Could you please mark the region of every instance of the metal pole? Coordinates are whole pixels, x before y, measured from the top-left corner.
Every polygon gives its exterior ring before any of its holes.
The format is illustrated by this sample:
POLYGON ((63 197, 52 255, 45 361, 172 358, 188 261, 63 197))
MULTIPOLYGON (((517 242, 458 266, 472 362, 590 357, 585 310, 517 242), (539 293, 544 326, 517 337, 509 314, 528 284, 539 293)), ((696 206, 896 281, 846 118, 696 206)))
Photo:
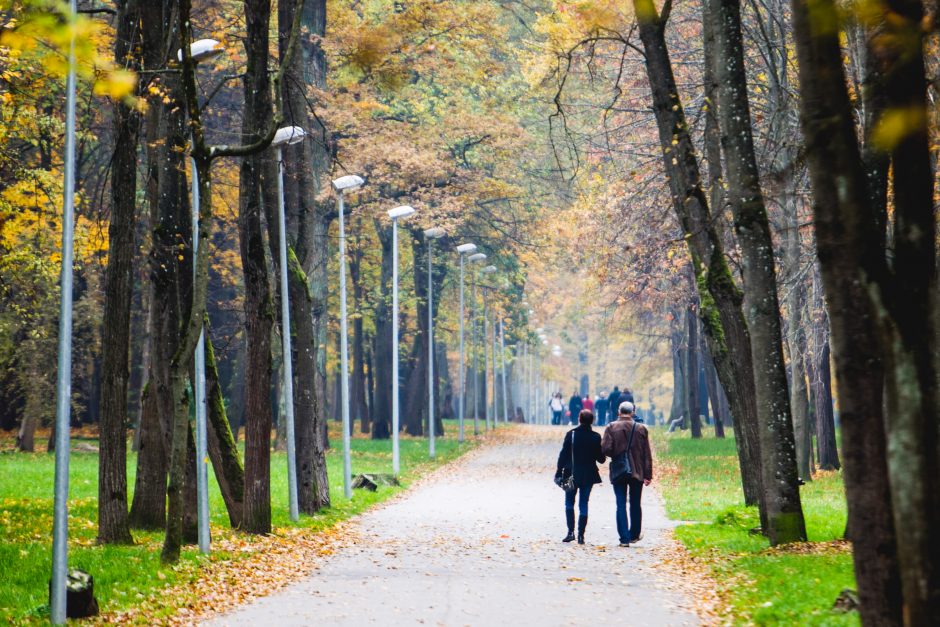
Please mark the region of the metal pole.
MULTIPOLYGON (((207 450, 207 430, 204 325, 201 329, 194 356, 194 385, 196 426, 195 441, 196 448, 198 543, 200 552, 208 555, 210 548, 208 487, 207 450)), ((196 281, 196 257, 198 253, 199 235, 199 207, 200 203, 199 184, 199 175, 195 159, 192 159, 192 204, 193 280, 196 281)))
POLYGON ((479 434, 478 416, 479 402, 479 385, 478 352, 476 349, 476 332, 477 324, 475 312, 476 298, 476 273, 471 270, 471 301, 470 314, 471 328, 470 337, 472 357, 474 386, 473 384, 474 396, 473 406, 474 410, 474 436, 479 434))
POLYGON ((465 314, 464 295, 464 255, 460 252, 460 297, 459 334, 460 356, 458 366, 459 373, 458 426, 458 442, 463 444, 464 440, 465 367, 464 342, 464 318, 465 314))
POLYGON ((278 146, 277 151, 278 172, 279 234, 279 246, 282 322, 281 320, 284 398, 288 467, 288 480, 290 519, 297 522, 299 515, 296 470, 292 368, 292 354, 289 309, 285 206, 283 181, 284 165, 282 154, 282 149, 278 146))
MULTIPOLYGON (((53 624, 64 624, 66 620, 66 583, 68 564, 68 503, 70 440, 70 414, 71 380, 73 264, 75 136, 75 101, 76 97, 75 58, 74 30, 70 40, 66 92, 66 120, 64 188, 63 193, 62 241, 60 281, 60 305, 56 409, 53 543, 52 572, 50 587, 50 617, 53 624)), ((70 0, 70 21, 74 21, 77 10, 76 0, 70 0)))
POLYGON ((525 413, 526 419, 529 424, 534 423, 534 417, 529 413, 528 394, 528 343, 524 343, 522 347, 523 350, 520 362, 520 376, 518 381, 519 385, 519 403, 525 413))
POLYGON ((427 237, 428 271, 428 385, 429 394, 428 415, 429 443, 429 457, 432 459, 436 457, 435 442, 435 400, 434 377, 434 342, 433 319, 432 244, 432 238, 427 237))
POLYGON ((343 453, 343 478, 344 494, 347 499, 352 499, 350 440, 349 376, 348 371, 348 334, 347 311, 346 278, 345 230, 344 221, 344 194, 341 189, 338 194, 339 206, 339 257, 340 289, 341 349, 341 389, 342 421, 343 435, 342 439, 343 453))
POLYGON ((491 326, 491 342, 492 348, 491 352, 492 358, 491 357, 492 385, 492 411, 494 428, 498 420, 499 415, 498 404, 498 390, 497 383, 498 379, 497 364, 497 346, 496 341, 497 335, 496 330, 497 322, 496 318, 497 314, 494 306, 493 318, 491 326))
POLYGON ((499 330, 500 343, 500 348, 502 372, 503 410, 504 422, 509 423, 507 385, 506 362, 503 321, 501 317, 499 323, 500 331, 499 330))
POLYGON ((393 335, 392 342, 392 425, 393 465, 393 474, 397 476, 400 470, 399 433, 399 343, 398 326, 399 322, 398 301, 398 252, 397 219, 393 219, 393 320, 392 331, 393 335))

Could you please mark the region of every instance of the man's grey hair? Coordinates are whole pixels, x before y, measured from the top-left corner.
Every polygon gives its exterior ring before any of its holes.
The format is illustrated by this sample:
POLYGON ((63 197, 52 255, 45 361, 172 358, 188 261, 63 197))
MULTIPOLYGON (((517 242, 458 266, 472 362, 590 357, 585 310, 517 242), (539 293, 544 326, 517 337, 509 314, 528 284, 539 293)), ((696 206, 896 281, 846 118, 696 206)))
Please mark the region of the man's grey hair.
POLYGON ((633 403, 629 401, 625 401, 619 404, 619 413, 628 413, 632 414, 635 408, 633 403))

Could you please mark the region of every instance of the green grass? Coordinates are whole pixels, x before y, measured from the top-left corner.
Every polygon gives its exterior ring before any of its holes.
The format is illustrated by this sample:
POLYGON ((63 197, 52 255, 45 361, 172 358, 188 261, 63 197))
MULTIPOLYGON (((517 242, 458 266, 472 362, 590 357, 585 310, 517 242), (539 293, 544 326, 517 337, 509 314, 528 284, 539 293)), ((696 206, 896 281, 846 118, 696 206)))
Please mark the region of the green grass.
POLYGON ((694 441, 686 434, 666 434, 663 430, 653 429, 653 438, 661 468, 661 487, 668 515, 674 519, 689 522, 676 529, 676 536, 694 556, 707 562, 713 571, 735 624, 782 625, 859 625, 858 613, 842 614, 830 610, 841 589, 855 587, 851 554, 840 544, 823 544, 842 539, 846 521, 846 506, 840 473, 818 473, 815 480, 802 487, 801 495, 810 543, 770 549, 766 538, 749 532, 760 524, 757 510, 744 506, 733 438, 718 440, 708 437, 694 441))
MULTIPOLYGON (((45 453, 30 454, 0 451, 0 571, 3 583, 0 587, 0 623, 40 622, 46 615, 51 559, 52 497, 54 457, 45 453)), ((73 451, 70 460, 69 534, 69 565, 90 571, 95 579, 95 590, 102 613, 128 608, 173 584, 194 578, 207 559, 190 546, 184 548, 181 562, 175 567, 162 566, 159 559, 163 533, 134 531, 135 546, 96 546, 98 455, 92 452, 73 451)), ((341 452, 331 448, 327 457, 332 506, 313 516, 303 516, 295 525, 289 520, 285 453, 272 454, 272 513, 274 530, 295 526, 318 531, 355 515, 401 491, 412 481, 475 446, 470 437, 463 446, 457 446, 455 425, 445 424, 449 437, 437 439, 437 460, 428 460, 426 439, 401 438, 402 487, 380 487, 375 493, 356 489, 352 500, 343 497, 341 452)), ((353 473, 391 472, 391 440, 377 441, 355 437, 351 446, 353 473)), ((213 537, 229 533, 227 512, 211 470, 210 474, 210 508, 213 537)), ((137 457, 131 453, 128 459, 128 484, 132 491, 137 457)), ((341 433, 331 423, 331 441, 338 446, 341 433)), ((212 560, 239 558, 215 552, 212 560)))

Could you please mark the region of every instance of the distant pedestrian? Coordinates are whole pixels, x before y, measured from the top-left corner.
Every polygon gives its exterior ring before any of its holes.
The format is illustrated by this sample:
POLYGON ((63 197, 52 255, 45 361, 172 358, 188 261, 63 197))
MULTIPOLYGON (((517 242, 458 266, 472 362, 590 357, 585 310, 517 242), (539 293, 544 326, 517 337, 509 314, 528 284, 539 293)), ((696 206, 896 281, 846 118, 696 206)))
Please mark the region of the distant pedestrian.
POLYGON ((608 400, 605 391, 601 391, 595 403, 595 414, 597 417, 597 422, 598 426, 603 426, 608 423, 608 419, 607 415, 608 411, 608 400))
POLYGON ((557 391, 552 397, 549 404, 552 414, 552 418, 551 425, 560 425, 564 411, 564 405, 561 393, 557 391))
POLYGON ((647 428, 634 420, 634 404, 626 400, 619 405, 619 419, 608 426, 604 433, 602 444, 603 453, 612 459, 611 472, 614 473, 614 458, 625 452, 629 463, 630 470, 624 478, 617 480, 611 479, 616 501, 616 522, 621 546, 628 546, 642 538, 642 518, 641 497, 643 487, 649 485, 652 479, 652 459, 647 428), (628 521, 626 506, 628 498, 630 506, 628 521))
POLYGON ((625 388, 621 393, 620 399, 619 400, 621 404, 626 401, 632 403, 636 404, 634 397, 632 393, 629 389, 625 388))
POLYGON ((604 463, 605 457, 601 449, 601 436, 591 428, 594 418, 593 413, 587 409, 579 412, 579 426, 567 432, 557 462, 556 481, 563 480, 573 475, 574 481, 574 489, 565 491, 565 507, 567 534, 562 542, 570 542, 575 539, 574 532, 574 503, 577 494, 579 511, 577 540, 579 544, 583 544, 588 515, 588 503, 593 486, 602 482, 596 465, 604 463))
POLYGON ((608 422, 611 423, 615 422, 618 418, 617 412, 619 405, 621 393, 618 386, 615 385, 608 398, 608 410, 609 418, 608 422))
POLYGON ((582 398, 582 409, 586 409, 592 411, 593 414, 595 409, 594 404, 589 393, 582 398))
POLYGON ((570 398, 568 404, 569 415, 571 424, 577 424, 576 422, 583 407, 581 398, 576 391, 575 391, 570 398))

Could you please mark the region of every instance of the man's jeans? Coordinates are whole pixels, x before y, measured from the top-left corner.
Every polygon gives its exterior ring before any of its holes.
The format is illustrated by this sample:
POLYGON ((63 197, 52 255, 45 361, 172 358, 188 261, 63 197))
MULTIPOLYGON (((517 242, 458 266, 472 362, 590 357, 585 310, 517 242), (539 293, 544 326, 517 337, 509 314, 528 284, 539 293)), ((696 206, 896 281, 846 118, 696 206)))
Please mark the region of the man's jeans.
POLYGON ((620 542, 625 543, 639 538, 642 520, 641 499, 643 482, 631 477, 626 482, 620 481, 613 484, 616 504, 616 521, 620 542), (627 516, 626 503, 629 494, 630 508, 629 525, 627 516))
POLYGON ((563 412, 562 410, 557 411, 553 410, 552 413, 552 425, 560 425, 562 420, 563 412))
POLYGON ((588 502, 593 485, 589 484, 587 486, 579 487, 574 490, 565 492, 565 509, 573 512, 576 492, 579 496, 578 501, 578 507, 580 516, 586 517, 588 514, 588 502))

